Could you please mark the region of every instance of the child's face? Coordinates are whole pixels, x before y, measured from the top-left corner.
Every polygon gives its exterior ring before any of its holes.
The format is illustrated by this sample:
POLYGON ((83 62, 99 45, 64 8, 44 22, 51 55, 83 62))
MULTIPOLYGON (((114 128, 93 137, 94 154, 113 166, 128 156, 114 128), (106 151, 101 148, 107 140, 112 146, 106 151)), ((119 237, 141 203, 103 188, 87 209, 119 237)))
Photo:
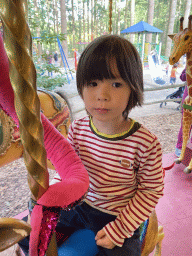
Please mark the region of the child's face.
POLYGON ((111 79, 95 80, 90 82, 88 85, 83 88, 83 94, 82 94, 85 105, 85 107, 94 120, 105 122, 110 122, 114 121, 118 123, 123 121, 124 119, 122 115, 123 111, 126 109, 130 96, 131 90, 129 86, 122 78, 118 77, 119 78, 111 79))

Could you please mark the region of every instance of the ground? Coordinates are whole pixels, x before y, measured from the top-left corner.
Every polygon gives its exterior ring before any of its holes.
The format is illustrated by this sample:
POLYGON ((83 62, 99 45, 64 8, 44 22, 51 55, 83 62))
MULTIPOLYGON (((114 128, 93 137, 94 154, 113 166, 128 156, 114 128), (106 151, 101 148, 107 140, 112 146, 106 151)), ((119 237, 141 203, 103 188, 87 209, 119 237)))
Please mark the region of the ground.
MULTIPOLYGON (((29 197, 30 193, 27 182, 27 171, 23 159, 20 159, 1 168, 0 169, 0 203, 1 207, 0 212, 0 217, 9 217, 14 216, 27 209, 27 204, 29 197)), ((179 111, 175 111, 175 113, 171 113, 160 115, 153 115, 140 117, 136 118, 139 122, 143 123, 146 127, 158 137, 162 146, 163 151, 164 155, 166 153, 174 152, 177 139, 177 136, 180 126, 181 115, 179 111)), ((50 171, 50 178, 54 177, 54 171, 50 171)))

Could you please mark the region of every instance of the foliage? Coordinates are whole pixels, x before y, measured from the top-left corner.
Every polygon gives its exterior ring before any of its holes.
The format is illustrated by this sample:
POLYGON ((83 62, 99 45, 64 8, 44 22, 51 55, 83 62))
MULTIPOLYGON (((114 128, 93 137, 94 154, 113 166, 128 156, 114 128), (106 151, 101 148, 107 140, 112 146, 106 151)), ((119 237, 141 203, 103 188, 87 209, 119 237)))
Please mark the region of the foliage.
POLYGON ((66 85, 67 81, 66 77, 64 77, 60 75, 53 78, 53 77, 45 75, 43 76, 38 73, 37 74, 37 87, 40 87, 46 89, 52 90, 56 88, 57 87, 62 87, 65 83, 66 85))
MULTIPOLYGON (((72 58, 74 47, 80 52, 84 49, 84 45, 77 44, 77 42, 89 42, 96 37, 108 33, 109 27, 109 1, 99 0, 68 0, 64 1, 66 5, 67 25, 67 33, 68 47, 72 58)), ((29 11, 28 18, 33 37, 37 37, 38 30, 42 38, 41 42, 37 41, 42 45, 43 51, 47 46, 51 49, 58 47, 56 42, 54 41, 56 36, 59 35, 64 39, 66 35, 61 34, 61 24, 60 1, 56 0, 51 1, 49 0, 28 0, 29 11)), ((130 25, 130 20, 131 0, 119 0, 117 1, 113 1, 112 20, 112 24, 113 34, 118 33, 130 25), (125 18, 125 13, 127 14, 125 18)), ((163 40, 167 38, 167 31, 170 8, 170 3, 176 0, 155 0, 154 16, 153 25, 163 31, 163 33, 159 35, 159 40, 163 42, 162 48, 164 51, 165 44, 163 40)), ((135 23, 136 23, 142 20, 147 22, 148 6, 149 0, 135 0, 135 23)), ((177 7, 175 15, 174 32, 177 32, 179 27, 179 18, 184 15, 187 0, 183 1, 177 1, 177 7)), ((156 41, 155 34, 152 39, 153 45, 156 41)), ((137 35, 135 38, 135 43, 137 43, 137 35)))
MULTIPOLYGON (((52 90, 57 87, 61 87, 68 82, 66 76, 66 74, 62 74, 61 70, 57 67, 52 64, 48 64, 41 61, 37 61, 37 58, 33 58, 36 60, 34 61, 35 65, 37 74, 37 87, 39 87, 47 89, 52 90), (51 76, 51 74, 53 75, 54 73, 54 76, 51 76), (50 75, 50 76, 48 75, 49 73, 50 75)), ((43 60, 44 56, 44 54, 42 57, 43 60)))

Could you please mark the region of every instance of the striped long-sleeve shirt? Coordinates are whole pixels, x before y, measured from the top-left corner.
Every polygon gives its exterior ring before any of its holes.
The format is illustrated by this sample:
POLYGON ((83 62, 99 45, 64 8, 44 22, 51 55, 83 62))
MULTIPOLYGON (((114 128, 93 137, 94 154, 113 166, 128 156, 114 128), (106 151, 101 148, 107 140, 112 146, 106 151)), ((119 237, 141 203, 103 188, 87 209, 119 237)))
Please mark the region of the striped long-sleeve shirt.
POLYGON ((103 228, 106 234, 114 244, 121 247, 124 243, 124 239, 132 236, 135 230, 139 227, 142 222, 146 220, 154 209, 158 201, 163 195, 163 187, 164 189, 162 166, 162 154, 160 144, 156 137, 143 126, 133 120, 130 129, 122 134, 110 135, 103 134, 98 131, 88 116, 73 122, 69 130, 68 139, 75 151, 80 157, 88 172, 90 180, 90 188, 86 200, 89 205, 103 212, 117 216, 115 221, 109 223, 103 228))

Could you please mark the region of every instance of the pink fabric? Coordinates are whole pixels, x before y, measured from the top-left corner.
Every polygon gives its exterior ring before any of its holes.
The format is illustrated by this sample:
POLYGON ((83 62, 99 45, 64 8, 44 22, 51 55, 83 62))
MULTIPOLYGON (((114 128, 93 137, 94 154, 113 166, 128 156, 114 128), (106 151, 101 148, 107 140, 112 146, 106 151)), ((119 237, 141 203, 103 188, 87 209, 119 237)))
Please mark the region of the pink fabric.
POLYGON ((36 205, 33 209, 33 211, 31 217, 31 222, 32 230, 30 234, 29 251, 29 255, 38 255, 37 250, 39 241, 39 237, 41 225, 41 221, 43 217, 43 215, 42 206, 36 205))
POLYGON ((181 81, 186 81, 186 67, 182 72, 180 76, 181 81))
MULTIPOLYGON (((43 114, 41 114, 42 123, 44 128, 44 141, 48 159, 50 159, 60 176, 62 180, 61 182, 50 186, 46 192, 42 196, 37 203, 48 207, 56 206, 65 207, 70 204, 81 198, 85 194, 88 189, 89 185, 89 179, 88 174, 80 159, 72 148, 68 141, 61 135, 43 114)), ((14 104, 14 95, 12 87, 10 82, 9 75, 9 70, 8 59, 4 47, 3 41, 0 36, 0 68, 1 72, 0 79, 0 104, 3 110, 9 115, 10 115, 17 125, 20 125, 15 111, 14 104)), ((30 241, 30 249, 31 255, 35 256, 38 255, 37 249, 40 229, 42 217, 42 206, 36 206, 33 211, 31 218, 31 223, 32 229, 30 241)))

